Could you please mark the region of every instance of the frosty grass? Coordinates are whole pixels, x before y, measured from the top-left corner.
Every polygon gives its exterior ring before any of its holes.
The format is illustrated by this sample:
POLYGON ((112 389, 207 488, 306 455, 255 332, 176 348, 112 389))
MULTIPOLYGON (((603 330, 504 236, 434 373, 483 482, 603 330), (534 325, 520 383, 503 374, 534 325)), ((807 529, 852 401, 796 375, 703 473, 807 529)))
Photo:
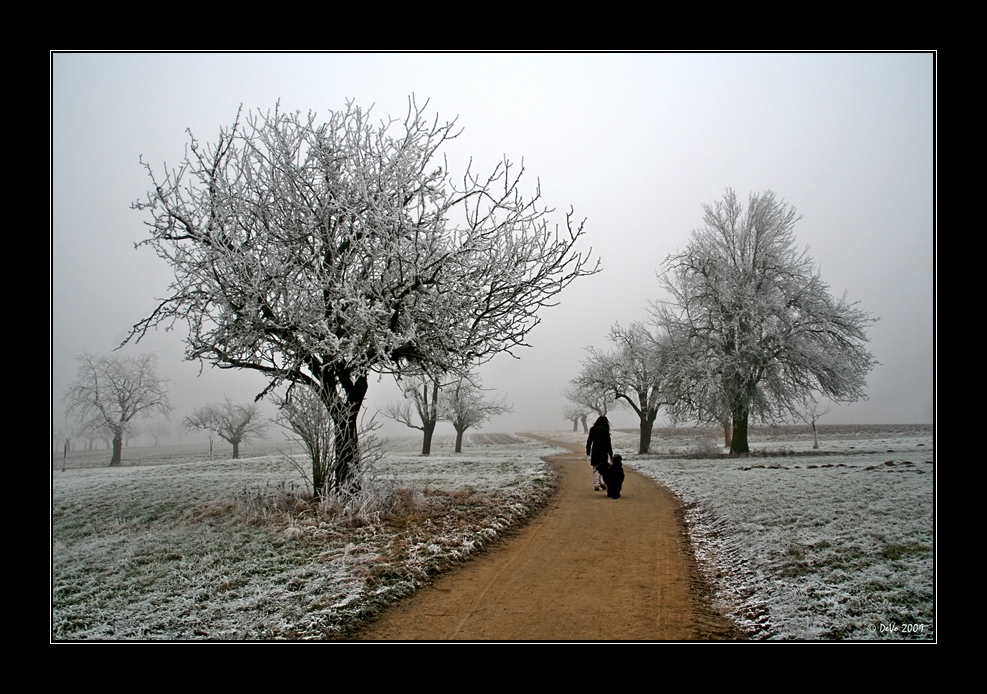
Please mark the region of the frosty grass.
MULTIPOLYGON (((669 487, 684 503, 688 528, 698 562, 716 590, 723 608, 752 639, 934 639, 934 563, 934 452, 932 427, 891 427, 824 427, 819 450, 813 452, 811 434, 792 434, 793 427, 751 439, 752 458, 690 459, 673 457, 710 446, 715 431, 700 436, 692 429, 673 430, 675 434, 654 437, 651 456, 637 456, 638 434, 614 432, 614 451, 623 454, 627 465, 669 487)), ((555 439, 585 442, 585 434, 554 435, 555 439)))
MULTIPOLYGON (((379 468, 435 508, 400 525, 381 523, 352 528, 291 524, 275 519, 250 525, 231 522, 220 500, 266 493, 301 480, 279 457, 117 468, 73 469, 53 472, 52 567, 52 639, 312 639, 339 637, 382 606, 419 586, 435 571, 467 555, 502 530, 527 516, 554 489, 554 473, 538 458, 556 451, 538 442, 478 433, 462 455, 452 455, 452 437, 436 437, 431 458, 417 456, 415 438, 391 449, 379 468)), ((810 435, 753 436, 750 459, 701 459, 678 457, 704 447, 689 430, 655 436, 651 456, 636 456, 637 434, 615 431, 614 445, 631 467, 669 487, 682 501, 694 550, 725 611, 753 639, 934 639, 934 447, 931 427, 905 430, 831 427, 814 452, 810 435)), ((556 439, 585 443, 584 433, 543 432, 556 439)))
POLYGON ((299 473, 280 456, 125 467, 54 470, 52 476, 52 639, 319 639, 343 636, 384 605, 414 590, 440 569, 471 554, 501 532, 521 521, 550 496, 555 487, 555 471, 539 457, 562 451, 546 444, 510 436, 474 434, 463 454, 452 455, 452 437, 436 437, 431 458, 415 454, 421 440, 408 439, 393 448, 377 466, 377 476, 411 490, 421 511, 396 523, 383 520, 350 528, 278 517, 233 520, 234 501, 274 495, 301 482, 299 473))

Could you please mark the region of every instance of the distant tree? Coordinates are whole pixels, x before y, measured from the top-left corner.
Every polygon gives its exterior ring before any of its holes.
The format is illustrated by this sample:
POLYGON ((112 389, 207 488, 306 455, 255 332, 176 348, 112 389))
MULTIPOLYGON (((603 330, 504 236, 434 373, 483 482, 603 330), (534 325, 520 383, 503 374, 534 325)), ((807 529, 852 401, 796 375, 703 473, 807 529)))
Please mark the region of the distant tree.
POLYGON ((577 431, 581 420, 584 432, 584 433, 588 433, 587 422, 588 413, 586 409, 574 404, 565 407, 563 415, 566 420, 572 421, 573 425, 573 432, 577 431))
POLYGON ((574 414, 577 410, 581 412, 580 417, 584 433, 588 433, 587 418, 590 412, 594 412, 599 416, 607 416, 609 408, 614 404, 614 397, 609 391, 597 390, 592 384, 580 383, 578 378, 573 380, 563 394, 568 400, 574 404, 574 407, 566 411, 574 414))
POLYGON ((134 422, 130 422, 125 427, 124 443, 126 447, 131 447, 137 441, 144 430, 144 428, 134 422))
POLYGON ((409 427, 423 432, 422 456, 430 456, 430 448, 435 427, 440 417, 441 385, 438 378, 425 375, 406 378, 399 383, 403 391, 405 399, 399 403, 390 403, 381 411, 385 416, 409 427))
POLYGON ((454 385, 450 387, 444 403, 442 419, 452 423, 457 433, 455 448, 456 453, 461 453, 464 432, 470 428, 478 427, 493 417, 502 414, 513 411, 513 407, 507 404, 505 400, 495 401, 485 399, 483 390, 474 376, 473 380, 462 378, 454 385))
POLYGON ((831 406, 824 406, 813 397, 799 410, 799 418, 811 425, 814 441, 813 449, 819 449, 817 430, 817 423, 820 418, 831 412, 831 406))
MULTIPOLYGON (((228 398, 222 403, 211 404, 196 410, 185 419, 186 430, 200 430, 211 431, 228 442, 233 446, 233 459, 238 459, 240 442, 252 438, 263 438, 266 433, 267 424, 262 418, 257 404, 239 405, 233 404, 228 398)), ((212 443, 210 439, 210 457, 212 454, 212 443)))
POLYGON ((665 338, 651 333, 646 326, 640 323, 635 323, 626 329, 616 326, 611 332, 610 340, 615 345, 613 350, 605 352, 590 348, 581 373, 573 382, 575 387, 590 392, 605 393, 607 397, 620 402, 634 411, 640 422, 639 454, 646 454, 650 447, 654 423, 660 408, 673 403, 676 395, 671 389, 669 344, 665 338))
POLYGON ((817 392, 837 402, 855 401, 865 396, 866 377, 876 362, 866 347, 866 329, 876 321, 845 298, 833 298, 808 252, 797 250, 793 229, 799 218, 795 210, 770 192, 750 195, 746 210, 729 189, 722 200, 704 207, 704 222, 683 252, 667 257, 662 278, 671 300, 654 305, 657 319, 683 341, 674 365, 683 402, 696 418, 716 422, 727 409, 732 421, 731 454, 749 453, 748 428, 749 419, 770 420, 791 416, 817 392))
POLYGON ((163 419, 156 419, 146 428, 153 438, 155 448, 160 444, 160 439, 170 436, 172 432, 170 422, 163 419))
POLYGON ((74 417, 85 427, 95 431, 104 430, 111 433, 113 450, 110 466, 118 466, 121 462, 124 437, 130 424, 136 420, 159 414, 168 415, 172 409, 166 393, 166 381, 156 375, 156 357, 152 354, 131 356, 81 353, 77 358, 79 369, 76 381, 69 387, 65 397, 69 418, 74 417))
POLYGON ((240 116, 209 145, 192 138, 179 168, 156 175, 148 165, 150 192, 134 207, 146 213, 149 236, 145 241, 175 272, 169 293, 148 316, 135 325, 127 339, 140 339, 149 329, 179 321, 188 324, 186 356, 225 368, 252 369, 270 379, 265 394, 285 383, 308 386, 322 399, 330 416, 339 417, 334 428, 335 463, 342 478, 359 460, 358 423, 372 372, 395 373, 407 369, 459 373, 502 352, 522 347, 542 307, 553 305, 558 294, 576 278, 597 272, 598 266, 575 249, 584 229, 567 214, 563 231, 550 222, 554 211, 540 206, 537 188, 532 198, 522 195, 521 170, 506 160, 484 177, 467 169, 460 179, 449 173, 440 149, 459 134, 455 123, 428 118, 412 99, 405 119, 376 121, 352 102, 320 123, 314 113, 271 111, 240 116))
POLYGON ((213 459, 214 445, 216 434, 214 424, 214 414, 209 406, 205 406, 196 409, 187 415, 183 423, 183 429, 188 432, 195 431, 201 431, 206 434, 209 444, 209 458, 213 459))

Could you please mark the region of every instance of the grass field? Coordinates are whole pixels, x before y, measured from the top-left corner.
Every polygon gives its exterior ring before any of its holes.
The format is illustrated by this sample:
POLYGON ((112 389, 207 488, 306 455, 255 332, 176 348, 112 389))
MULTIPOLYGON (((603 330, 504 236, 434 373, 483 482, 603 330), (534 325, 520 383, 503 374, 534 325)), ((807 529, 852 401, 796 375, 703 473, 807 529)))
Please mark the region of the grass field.
POLYGON ((397 516, 372 511, 355 520, 334 521, 287 502, 303 482, 296 469, 280 455, 231 460, 196 460, 187 452, 168 451, 166 459, 130 450, 131 460, 142 464, 118 468, 76 467, 52 473, 52 640, 133 639, 322 639, 343 636, 383 606, 415 589, 433 573, 471 554, 505 530, 517 524, 548 498, 554 487, 554 470, 539 458, 555 448, 507 435, 477 435, 462 455, 452 455, 452 437, 437 438, 431 459, 414 454, 420 440, 398 440, 377 467, 374 482, 400 506, 397 516))
MULTIPOLYGON (((98 453, 74 453, 65 472, 53 455, 52 490, 52 639, 322 639, 343 637, 370 615, 522 521, 552 494, 555 472, 539 458, 557 449, 505 434, 473 434, 463 455, 452 454, 453 437, 436 437, 431 458, 421 458, 416 437, 392 441, 373 478, 382 498, 395 499, 395 515, 370 508, 356 518, 335 520, 289 502, 304 480, 282 454, 236 460, 204 460, 201 448, 126 449, 125 467, 108 469, 98 453)), ((932 427, 823 427, 818 451, 804 427, 754 430, 751 458, 708 457, 720 443, 717 432, 688 429, 658 430, 649 455, 637 455, 637 432, 615 431, 614 446, 629 466, 667 485, 682 501, 694 552, 725 610, 752 639, 935 639, 935 465, 932 427)), ((584 443, 585 433, 541 432, 556 439, 584 443)))
MULTIPOLYGON (((650 455, 637 455, 637 432, 615 431, 614 446, 629 466, 669 487, 682 500, 693 547, 726 612, 753 639, 935 639, 935 470, 933 428, 922 426, 823 426, 818 450, 804 427, 761 428, 751 440, 753 455, 746 459, 700 455, 721 445, 720 432, 684 428, 657 432, 650 455)), ((568 440, 585 442, 585 434, 567 433, 568 440)))

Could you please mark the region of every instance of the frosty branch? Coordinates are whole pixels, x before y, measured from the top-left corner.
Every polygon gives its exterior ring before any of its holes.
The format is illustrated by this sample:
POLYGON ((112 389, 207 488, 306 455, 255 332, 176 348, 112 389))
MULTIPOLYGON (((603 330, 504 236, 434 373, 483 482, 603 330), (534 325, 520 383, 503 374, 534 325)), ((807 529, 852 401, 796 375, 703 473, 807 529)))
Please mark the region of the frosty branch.
POLYGON ((731 453, 748 453, 747 429, 750 418, 769 420, 794 415, 818 393, 838 402, 855 401, 865 396, 866 376, 876 362, 866 347, 866 330, 875 320, 844 298, 833 299, 808 253, 797 251, 793 230, 799 218, 795 210, 770 192, 750 195, 746 210, 729 189, 722 200, 704 207, 704 225, 694 232, 687 250, 666 259, 663 283, 672 299, 654 306, 655 320, 678 338, 674 370, 685 409, 700 419, 722 421, 727 415, 732 421, 731 453))
MULTIPOLYGON (((263 438, 266 433, 267 426, 256 403, 237 405, 227 399, 222 403, 214 403, 197 409, 185 419, 184 425, 187 430, 199 430, 214 433, 225 440, 233 446, 233 459, 239 459, 239 443, 251 438, 263 438)), ((212 453, 212 439, 210 435, 210 456, 212 453)))
POLYGON ((598 271, 598 263, 576 249, 584 230, 566 214, 565 231, 549 226, 553 211, 539 206, 539 193, 528 199, 519 192, 523 171, 506 160, 485 178, 468 170, 456 186, 439 154, 442 145, 458 135, 454 122, 429 121, 412 98, 406 119, 372 124, 369 113, 350 103, 321 124, 314 114, 271 112, 240 117, 209 146, 191 138, 189 154, 178 168, 159 175, 147 166, 153 189, 133 206, 148 216, 149 237, 144 241, 175 271, 170 293, 148 317, 135 324, 128 339, 140 339, 150 328, 181 322, 188 325, 186 357, 221 367, 257 370, 270 379, 265 393, 285 382, 310 386, 336 420, 334 440, 343 475, 358 460, 357 423, 371 372, 399 372, 408 367, 438 373, 465 373, 469 366, 524 345, 527 333, 539 322, 538 312, 575 279, 598 271))
POLYGON ((135 420, 159 414, 168 415, 172 409, 166 391, 167 381, 156 375, 156 357, 152 354, 130 356, 81 353, 77 358, 79 369, 77 379, 69 388, 65 396, 68 417, 76 419, 83 431, 108 432, 112 437, 113 450, 110 466, 121 465, 124 436, 135 420))

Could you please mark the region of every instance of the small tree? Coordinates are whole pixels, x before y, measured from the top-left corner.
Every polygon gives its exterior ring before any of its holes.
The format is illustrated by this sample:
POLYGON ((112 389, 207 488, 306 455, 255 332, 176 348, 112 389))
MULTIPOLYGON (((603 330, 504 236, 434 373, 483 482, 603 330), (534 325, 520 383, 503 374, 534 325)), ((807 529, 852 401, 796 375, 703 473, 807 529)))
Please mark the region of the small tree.
POLYGON ((272 112, 251 114, 221 131, 213 145, 192 138, 179 168, 156 175, 148 165, 152 189, 135 207, 148 215, 146 242, 175 272, 169 293, 148 316, 134 326, 128 339, 140 339, 149 329, 179 321, 188 324, 186 356, 225 368, 252 369, 270 379, 264 394, 286 382, 311 387, 335 421, 336 464, 342 477, 358 456, 358 422, 372 372, 395 373, 407 369, 437 373, 465 373, 468 366, 524 346, 527 333, 539 322, 538 312, 576 278, 596 272, 599 267, 575 249, 584 230, 566 214, 564 231, 549 223, 554 211, 539 206, 540 192, 523 196, 520 169, 506 160, 483 177, 467 169, 460 179, 449 174, 440 148, 460 133, 454 123, 428 118, 412 99, 405 119, 377 122, 352 102, 320 123, 314 114, 272 112))
POLYGON ((443 419, 452 423, 457 433, 455 448, 456 453, 461 453, 464 432, 469 428, 478 427, 493 417, 502 414, 510 412, 514 409, 503 400, 499 401, 486 400, 483 396, 483 392, 475 378, 471 380, 466 378, 462 378, 449 390, 447 398, 444 404, 443 419))
POLYGON ((423 432, 422 456, 430 455, 431 443, 435 427, 440 418, 440 405, 441 385, 438 378, 429 376, 413 376, 402 380, 401 384, 405 399, 402 403, 391 403, 383 409, 384 416, 423 432))
POLYGON ((167 420, 155 419, 148 428, 148 431, 154 439, 154 445, 155 447, 159 446, 161 439, 169 437, 171 435, 172 431, 170 423, 167 420))
POLYGON ((69 388, 65 396, 69 418, 75 417, 84 429, 109 432, 112 437, 112 454, 110 466, 120 466, 124 437, 133 421, 159 414, 168 415, 172 409, 166 393, 166 381, 156 375, 156 356, 152 354, 131 356, 81 353, 77 358, 79 369, 77 379, 69 388))
POLYGON ((831 412, 831 406, 823 406, 816 398, 812 398, 799 410, 799 417, 811 426, 814 442, 813 449, 819 449, 817 430, 817 423, 820 418, 831 412))
POLYGON ((317 501, 329 494, 354 491, 359 488, 359 446, 354 445, 354 450, 348 452, 343 460, 340 456, 338 421, 339 417, 328 410, 323 400, 310 388, 296 385, 289 388, 285 396, 278 400, 280 411, 278 422, 298 436, 306 450, 311 464, 313 495, 317 501))
MULTIPOLYGON (((606 416, 610 407, 615 401, 610 391, 598 390, 593 384, 580 383, 578 379, 574 379, 564 393, 565 397, 576 406, 568 409, 566 413, 579 411, 584 433, 588 433, 587 418, 590 411, 594 412, 599 416, 606 416)), ((573 419, 568 415, 566 419, 573 419)), ((576 430, 574 421, 574 431, 576 430)))
POLYGON ((674 395, 670 387, 669 372, 669 347, 667 341, 654 335, 641 323, 634 323, 627 330, 617 326, 612 330, 610 338, 616 348, 610 352, 603 352, 590 348, 581 373, 573 382, 576 388, 590 392, 604 393, 614 401, 619 401, 634 411, 640 419, 639 454, 646 454, 650 447, 654 423, 660 408, 674 402, 674 395))
POLYGON ((834 300, 807 251, 797 250, 793 230, 799 218, 794 208, 775 198, 774 192, 750 195, 746 211, 731 189, 720 202, 704 206, 704 225, 693 232, 687 250, 666 259, 663 283, 672 300, 655 306, 656 317, 686 344, 675 361, 684 402, 696 417, 715 422, 728 410, 732 421, 731 454, 748 453, 748 420, 779 420, 791 415, 816 392, 838 402, 857 401, 865 396, 866 376, 876 363, 866 346, 866 330, 875 320, 842 297, 834 300))
MULTIPOLYGON (((260 411, 256 403, 245 405, 235 405, 227 398, 223 403, 211 404, 196 410, 185 419, 185 430, 202 430, 214 433, 225 440, 233 446, 233 459, 238 459, 240 442, 252 438, 263 438, 266 433, 267 424, 261 419, 260 411)), ((213 440, 210 435, 210 457, 212 457, 213 440)))
POLYGON ((207 437, 209 444, 209 453, 210 461, 213 457, 214 449, 214 443, 216 436, 215 429, 213 425, 214 418, 212 410, 208 405, 194 410, 185 418, 182 429, 188 432, 195 431, 203 431, 207 437))
POLYGON ((587 420, 588 414, 585 408, 584 408, 574 404, 565 407, 563 415, 566 420, 572 421, 573 425, 573 432, 577 431, 581 420, 584 433, 588 433, 587 420))

